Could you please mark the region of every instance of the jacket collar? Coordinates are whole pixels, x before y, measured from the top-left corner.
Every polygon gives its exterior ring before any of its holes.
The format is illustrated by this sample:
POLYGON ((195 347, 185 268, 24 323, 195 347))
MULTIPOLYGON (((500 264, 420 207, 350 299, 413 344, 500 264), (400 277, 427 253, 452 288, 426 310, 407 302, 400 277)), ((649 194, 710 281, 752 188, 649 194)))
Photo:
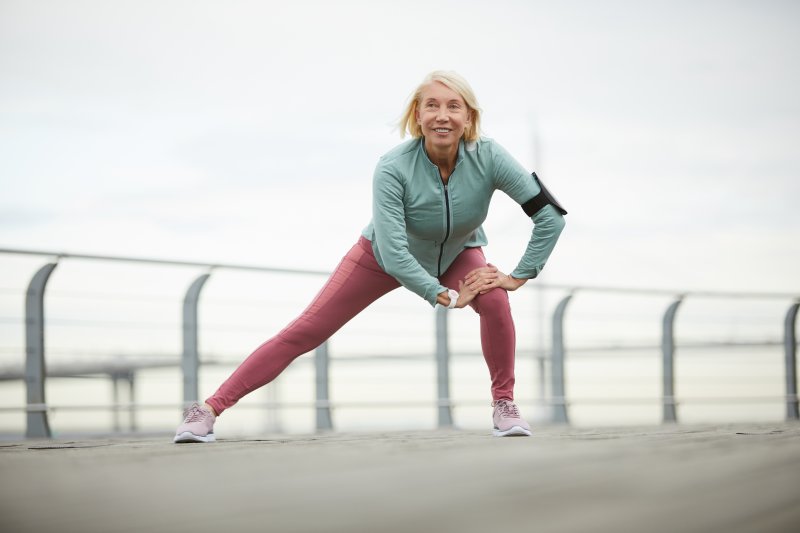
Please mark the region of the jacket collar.
MULTIPOLYGON (((458 152, 456 161, 455 166, 456 168, 463 161, 465 152, 465 142, 462 137, 459 141, 458 152)), ((419 138, 419 148, 422 152, 427 160, 433 167, 437 165, 433 164, 428 155, 424 145, 425 138, 423 136, 419 138)))

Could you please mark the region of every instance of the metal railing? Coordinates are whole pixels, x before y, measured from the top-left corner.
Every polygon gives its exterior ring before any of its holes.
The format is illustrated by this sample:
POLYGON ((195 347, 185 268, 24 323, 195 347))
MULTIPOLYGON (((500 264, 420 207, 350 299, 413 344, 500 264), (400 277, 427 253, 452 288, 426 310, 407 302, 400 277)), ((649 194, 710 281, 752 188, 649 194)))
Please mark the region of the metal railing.
MULTIPOLYGON (((47 438, 53 436, 47 415, 51 408, 45 400, 45 386, 47 375, 45 368, 45 294, 49 278, 62 260, 79 260, 147 264, 200 268, 205 271, 191 283, 183 298, 181 371, 183 380, 183 402, 188 404, 198 400, 198 375, 200 366, 198 306, 203 287, 216 270, 230 270, 314 276, 327 276, 328 272, 322 271, 228 264, 66 253, 13 249, 0 249, 0 254, 26 255, 51 258, 33 276, 28 285, 25 300, 25 355, 24 374, 26 393, 26 436, 30 438, 47 438)), ((567 293, 556 306, 552 316, 552 344, 548 359, 550 364, 550 396, 542 400, 551 410, 550 421, 554 423, 569 423, 569 404, 565 384, 565 363, 568 350, 565 335, 565 320, 570 303, 577 294, 598 293, 661 296, 674 298, 663 314, 661 329, 662 386, 661 397, 663 422, 677 422, 675 386, 675 325, 677 313, 686 300, 692 298, 724 298, 778 299, 791 302, 785 315, 783 333, 786 419, 799 420, 797 387, 796 356, 798 341, 795 333, 800 299, 797 295, 785 293, 762 293, 660 290, 544 284, 537 283, 538 290, 557 290, 567 293)), ((453 425, 453 403, 450 393, 450 365, 451 351, 448 344, 448 313, 439 307, 436 312, 436 347, 435 352, 437 383, 436 403, 438 426, 444 427, 453 425)), ((327 342, 316 349, 314 356, 316 428, 320 430, 332 430, 334 426, 329 388, 329 354, 327 342)), ((132 370, 115 372, 115 379, 121 376, 133 383, 132 370)))

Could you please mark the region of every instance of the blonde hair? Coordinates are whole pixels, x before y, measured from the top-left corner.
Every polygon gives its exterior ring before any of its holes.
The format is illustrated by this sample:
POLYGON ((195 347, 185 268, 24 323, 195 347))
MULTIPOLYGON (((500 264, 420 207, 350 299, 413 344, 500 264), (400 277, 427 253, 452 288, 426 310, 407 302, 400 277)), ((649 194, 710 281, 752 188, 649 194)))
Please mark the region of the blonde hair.
POLYGON ((467 81, 454 71, 436 70, 427 75, 411 96, 402 117, 398 123, 401 139, 408 133, 414 138, 422 137, 422 130, 416 119, 416 112, 421 99, 423 90, 432 83, 439 82, 443 84, 460 95, 466 104, 471 119, 464 132, 463 137, 465 141, 477 141, 480 136, 480 121, 481 111, 474 93, 467 81))

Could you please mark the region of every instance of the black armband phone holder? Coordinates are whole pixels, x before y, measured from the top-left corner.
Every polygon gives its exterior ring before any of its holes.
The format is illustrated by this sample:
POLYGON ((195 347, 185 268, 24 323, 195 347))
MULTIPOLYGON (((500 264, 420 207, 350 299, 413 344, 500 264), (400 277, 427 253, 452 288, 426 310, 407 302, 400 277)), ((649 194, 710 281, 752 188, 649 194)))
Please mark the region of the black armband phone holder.
POLYGON ((567 211, 555 198, 547 189, 538 177, 535 172, 532 172, 532 176, 539 186, 541 190, 539 194, 521 205, 522 208, 527 215, 531 217, 547 205, 551 205, 562 215, 566 215, 567 211))

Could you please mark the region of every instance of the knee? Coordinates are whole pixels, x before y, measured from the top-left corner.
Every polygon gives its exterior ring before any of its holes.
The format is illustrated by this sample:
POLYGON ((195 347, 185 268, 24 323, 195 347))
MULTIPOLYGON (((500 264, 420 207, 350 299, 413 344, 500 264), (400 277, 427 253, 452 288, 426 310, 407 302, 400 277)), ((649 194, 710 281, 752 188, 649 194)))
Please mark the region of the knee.
POLYGON ((500 288, 495 288, 484 294, 479 295, 473 300, 474 304, 473 306, 476 312, 480 314, 487 313, 505 313, 510 312, 510 305, 507 290, 500 288))

